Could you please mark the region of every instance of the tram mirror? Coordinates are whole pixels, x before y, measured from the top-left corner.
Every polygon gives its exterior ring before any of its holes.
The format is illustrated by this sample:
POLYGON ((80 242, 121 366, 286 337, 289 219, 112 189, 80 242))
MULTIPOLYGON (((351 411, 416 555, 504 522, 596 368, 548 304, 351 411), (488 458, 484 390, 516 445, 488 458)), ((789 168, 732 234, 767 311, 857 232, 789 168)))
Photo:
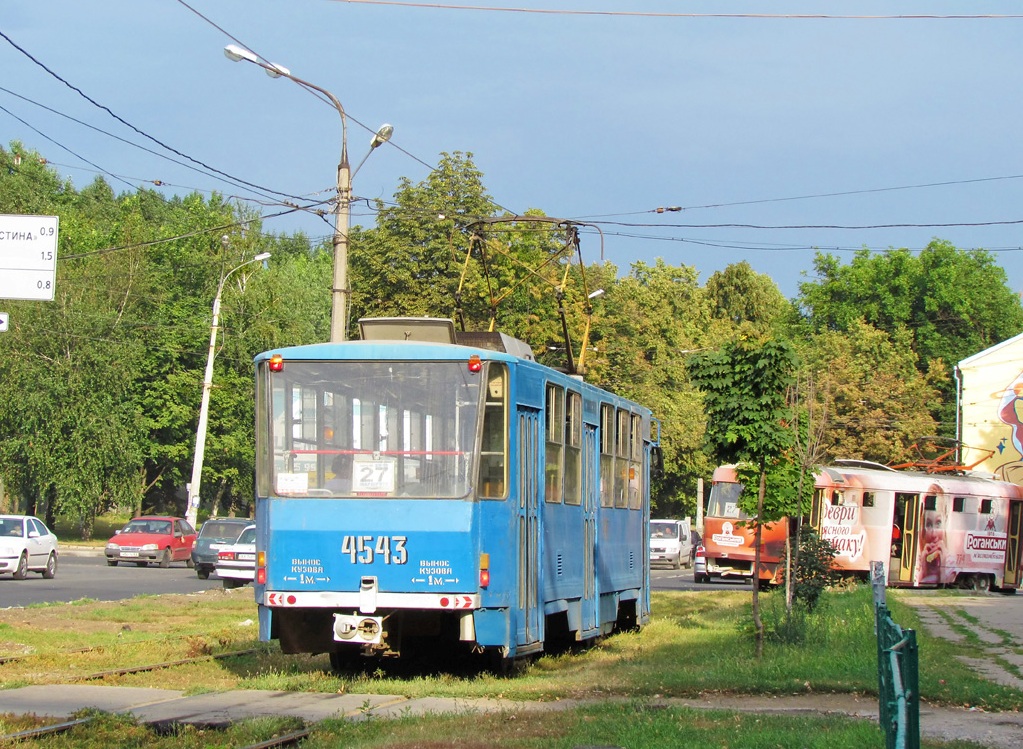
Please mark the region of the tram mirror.
POLYGON ((663 454, 661 449, 658 445, 651 448, 650 459, 650 473, 652 478, 661 478, 663 475, 663 454))

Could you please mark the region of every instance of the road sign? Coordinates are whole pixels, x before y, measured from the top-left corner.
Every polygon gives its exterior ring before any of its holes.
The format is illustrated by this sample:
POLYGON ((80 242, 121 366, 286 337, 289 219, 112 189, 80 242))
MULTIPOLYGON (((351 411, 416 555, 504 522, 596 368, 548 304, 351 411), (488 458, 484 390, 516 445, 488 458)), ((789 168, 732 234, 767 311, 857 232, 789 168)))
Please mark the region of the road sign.
POLYGON ((54 297, 58 231, 58 216, 0 215, 0 299, 14 299, 51 301, 54 297))

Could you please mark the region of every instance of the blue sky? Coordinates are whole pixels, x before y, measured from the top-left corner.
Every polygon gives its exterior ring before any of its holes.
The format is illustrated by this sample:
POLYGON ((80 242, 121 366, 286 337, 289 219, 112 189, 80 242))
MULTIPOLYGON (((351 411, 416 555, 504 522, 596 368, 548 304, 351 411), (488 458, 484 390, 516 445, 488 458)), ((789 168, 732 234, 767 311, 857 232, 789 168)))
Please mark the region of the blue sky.
MULTIPOLYGON (((402 177, 422 181, 441 152, 472 152, 493 198, 512 212, 536 207, 555 217, 599 220, 605 234, 604 255, 623 272, 636 260, 696 266, 701 278, 744 259, 794 297, 818 247, 847 261, 855 248, 923 247, 934 237, 993 251, 1015 291, 1023 291, 1023 223, 1023 194, 1023 161, 1019 148, 1023 18, 951 19, 724 17, 701 15, 746 13, 859 15, 1023 13, 1023 8, 1005 2, 687 2, 680 0, 520 0, 514 8, 600 11, 604 14, 506 12, 335 0, 186 0, 205 20, 177 0, 5 0, 0 7, 0 31, 47 67, 131 124, 179 151, 244 180, 300 196, 330 189, 334 181, 342 128, 336 111, 285 79, 271 80, 253 65, 228 62, 221 50, 233 39, 339 97, 350 117, 372 129, 387 121, 395 126, 394 144, 375 151, 354 180, 356 196, 389 199, 402 177), (871 229, 851 228, 883 224, 919 225, 871 229), (671 205, 681 212, 654 213, 671 205)), ((96 107, 0 38, 0 139, 37 149, 80 188, 92 181, 98 167, 127 181, 108 178, 117 191, 158 179, 166 192, 200 189, 253 198, 251 193, 148 153, 41 108, 39 104, 156 151, 167 153, 96 107)), ((265 229, 326 236, 331 226, 316 216, 266 220, 265 229)), ((349 148, 353 166, 365 154, 371 133, 350 120, 349 148)), ((584 260, 599 261, 601 244, 589 233, 583 237, 584 260)), ((373 215, 355 208, 352 221, 370 227, 373 215)), ((475 7, 514 7, 477 0, 475 7)))

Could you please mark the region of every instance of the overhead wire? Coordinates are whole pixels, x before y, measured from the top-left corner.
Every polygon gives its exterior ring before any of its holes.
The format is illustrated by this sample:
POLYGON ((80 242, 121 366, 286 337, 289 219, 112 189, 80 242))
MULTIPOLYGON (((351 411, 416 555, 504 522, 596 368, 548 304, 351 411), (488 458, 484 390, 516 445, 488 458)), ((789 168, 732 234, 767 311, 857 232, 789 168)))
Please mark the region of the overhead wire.
MULTIPOLYGON (((62 112, 0 85, 0 91, 61 117, 132 147, 193 171, 220 181, 225 181, 236 187, 246 187, 240 182, 219 176, 188 163, 127 139, 62 112)), ((252 191, 266 200, 267 204, 280 205, 282 200, 270 196, 261 191, 252 191)), ((160 186, 177 186, 160 179, 151 179, 135 178, 142 182, 148 182, 160 186)), ((124 180, 123 176, 117 175, 97 167, 100 172, 124 180)), ((22 119, 14 115, 9 110, 3 109, 31 129, 36 130, 22 119)), ((80 156, 75 154, 81 160, 95 167, 96 165, 80 156)), ((240 199, 251 199, 241 196, 231 196, 240 199)), ((62 165, 71 168, 75 168, 68 165, 62 165)), ((198 189, 184 186, 188 189, 198 189)), ((296 197, 300 200, 305 198, 296 197)))
POLYGON ((253 188, 296 200, 301 200, 300 197, 260 185, 237 177, 207 164, 172 147, 132 124, 93 98, 61 76, 18 44, 0 29, 0 37, 35 64, 57 80, 78 94, 92 105, 104 111, 116 120, 130 129, 168 151, 188 160, 222 176, 253 188))
MULTIPOLYGON (((182 6, 211 26, 242 47, 254 53, 261 59, 266 60, 270 59, 262 55, 253 47, 247 44, 184 0, 175 0, 182 6)), ((386 142, 387 146, 392 147, 414 160, 431 171, 437 168, 394 143, 393 138, 386 142)), ((375 134, 376 130, 365 124, 345 110, 345 116, 370 134, 375 134)), ((301 86, 307 92, 333 108, 333 104, 319 92, 309 88, 301 86)))
MULTIPOLYGON (((733 223, 705 224, 655 224, 612 222, 598 222, 610 226, 661 228, 715 229, 724 228, 740 228, 764 230, 795 230, 830 229, 853 230, 898 228, 938 228, 1012 225, 1023 223, 1023 220, 1006 220, 1004 221, 926 223, 902 223, 855 225, 825 224, 773 225, 733 223)), ((711 203, 687 207, 673 207, 666 209, 653 209, 643 212, 611 214, 603 214, 598 217, 587 217, 583 220, 613 216, 632 215, 653 212, 702 209, 829 197, 941 186, 1023 178, 1022 174, 1009 176, 949 181, 892 187, 857 190, 721 203, 711 203)), ((119 121, 164 148, 229 179, 248 186, 299 200, 307 199, 259 186, 245 180, 241 180, 206 164, 168 146, 152 136, 135 127, 106 107, 93 99, 50 69, 0 31, 0 36, 15 48, 51 75, 82 96, 92 104, 102 109, 119 121)), ((45 135, 5 108, 0 107, 4 111, 52 142, 101 172, 136 188, 122 176, 107 171, 45 135)), ((176 0, 183 6, 236 42, 243 44, 239 39, 182 0, 176 0)), ((124 142, 180 164, 178 161, 99 129, 93 128, 124 142)), ((419 7, 459 7, 465 9, 496 10, 520 10, 522 9, 474 8, 467 6, 441 6, 407 3, 419 7)), ((310 210, 307 206, 292 206, 292 209, 266 217, 271 218, 291 213, 295 210, 310 210)), ((403 149, 399 149, 421 164, 432 170, 434 167, 403 149)), ((602 15, 648 15, 639 13, 615 13, 593 12, 602 15)), ((35 104, 42 106, 5 88, 0 87, 1 90, 35 104)), ((374 132, 355 118, 350 118, 369 132, 374 132)), ((677 241, 701 242, 697 240, 683 238, 673 238, 677 241)), ((322 220, 328 221, 324 213, 313 210, 322 220)), ((659 237, 643 237, 637 236, 633 238, 664 239, 659 237)), ((92 126, 70 117, 69 118, 88 127, 92 126)), ((501 210, 507 210, 499 204, 495 202, 495 207, 501 210)), ((669 14, 688 17, 693 14, 669 14)), ((151 182, 162 186, 162 181, 156 180, 151 182)), ((181 164, 186 167, 202 172, 187 164, 181 164)), ((400 5, 403 3, 375 3, 400 5)), ((368 207, 370 207, 369 199, 365 199, 368 207)), ((546 13, 559 11, 541 11, 546 13)), ((721 14, 710 14, 716 17, 721 14)), ((573 14, 586 14, 581 12, 573 14)), ((777 17, 790 17, 786 15, 777 17)))
POLYGON ((617 17, 707 19, 768 19, 791 20, 967 20, 1022 19, 1022 14, 844 14, 822 13, 709 13, 683 12, 619 11, 488 6, 417 2, 394 0, 333 0, 350 4, 356 4, 424 9, 529 14, 555 16, 588 16, 617 17))
POLYGON ((4 112, 17 121, 37 134, 41 137, 75 157, 95 168, 101 173, 105 174, 125 184, 134 189, 139 189, 138 185, 129 182, 123 178, 116 175, 104 169, 43 132, 12 112, 1 104, 0 111, 4 112))

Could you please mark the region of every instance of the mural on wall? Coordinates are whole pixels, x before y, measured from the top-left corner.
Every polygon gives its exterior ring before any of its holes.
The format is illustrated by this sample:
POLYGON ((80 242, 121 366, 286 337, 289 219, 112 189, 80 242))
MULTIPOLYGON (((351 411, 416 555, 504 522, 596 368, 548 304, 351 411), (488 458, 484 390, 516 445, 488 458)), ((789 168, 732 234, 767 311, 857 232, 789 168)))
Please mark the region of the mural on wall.
POLYGON ((990 461, 994 464, 993 472, 1002 480, 1023 484, 1023 373, 1021 371, 1009 385, 994 395, 999 399, 997 411, 997 419, 1009 427, 1009 434, 998 438, 996 444, 990 446, 996 450, 990 461))
POLYGON ((1023 485, 1023 333, 960 361, 956 368, 956 377, 959 382, 958 438, 962 444, 961 463, 978 471, 991 473, 1000 479, 1023 485))

